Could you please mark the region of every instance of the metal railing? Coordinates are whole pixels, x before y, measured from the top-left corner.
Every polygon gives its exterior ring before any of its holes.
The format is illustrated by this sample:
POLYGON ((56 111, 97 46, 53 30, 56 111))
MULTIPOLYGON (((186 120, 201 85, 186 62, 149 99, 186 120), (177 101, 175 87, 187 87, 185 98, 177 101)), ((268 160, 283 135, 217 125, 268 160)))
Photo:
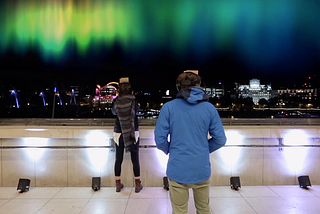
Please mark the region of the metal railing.
MULTIPOLYGON (((107 118, 85 119, 59 119, 35 118, 37 119, 29 118, 23 118, 19 119, 13 118, 8 119, 0 119, 0 126, 90 126, 101 127, 114 125, 114 118, 107 118)), ((267 118, 233 118, 235 119, 227 118, 220 118, 224 126, 320 126, 320 118, 273 118, 275 119, 267 118)), ((139 126, 155 126, 157 119, 139 119, 139 126)))
MULTIPOLYGON (((56 146, 49 145, 45 146, 36 146, 20 145, 16 145, 0 146, 0 149, 90 149, 94 148, 105 149, 107 148, 112 150, 112 152, 115 148, 115 146, 112 140, 113 139, 109 139, 109 145, 81 145, 56 146)), ((246 148, 279 148, 279 151, 283 151, 281 150, 285 148, 295 147, 316 148, 320 148, 320 144, 316 143, 319 142, 320 138, 316 137, 317 138, 311 138, 313 142, 311 144, 287 145, 282 144, 283 140, 283 138, 276 138, 279 143, 280 144, 271 144, 267 145, 255 144, 245 145, 241 144, 237 145, 225 145, 222 147, 229 147, 233 148, 237 147, 246 148)), ((140 142, 140 144, 139 148, 156 148, 155 144, 149 145, 151 144, 144 144, 140 142)), ((258 139, 262 140, 267 139, 274 139, 272 138, 245 138, 248 139, 258 139)), ((145 140, 149 141, 152 139, 141 138, 143 139, 140 140, 145 141, 145 140)))

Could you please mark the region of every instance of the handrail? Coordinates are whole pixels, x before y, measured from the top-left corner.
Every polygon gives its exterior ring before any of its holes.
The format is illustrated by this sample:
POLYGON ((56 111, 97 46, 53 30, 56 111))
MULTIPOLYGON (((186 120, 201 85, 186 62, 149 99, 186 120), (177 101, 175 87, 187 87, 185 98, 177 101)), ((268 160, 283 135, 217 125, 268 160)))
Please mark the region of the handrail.
MULTIPOLYGON (((42 145, 35 145, 37 146, 32 145, 28 146, 29 145, 14 145, 0 146, 0 149, 81 149, 102 148, 106 148, 115 149, 115 144, 111 137, 107 142, 109 142, 108 145, 92 145, 60 146, 54 146, 50 145, 46 146, 42 145)), ((233 144, 229 145, 228 144, 223 146, 224 147, 228 147, 259 148, 279 148, 279 150, 283 148, 290 147, 316 147, 320 148, 320 144, 313 144, 287 145, 283 144, 283 138, 273 138, 275 137, 268 138, 262 137, 264 138, 244 138, 247 139, 277 139, 278 143, 279 144, 268 144, 270 145, 262 144, 264 145, 259 144, 255 144, 245 145, 241 144, 237 145, 233 144)), ((154 139, 146 138, 142 138, 141 137, 140 142, 139 148, 156 148, 156 144, 146 144, 140 143, 142 142, 151 140, 152 141, 154 139)), ((318 142, 320 138, 318 137, 312 137, 313 141, 314 143, 314 141, 318 142)), ((0 140, 1 142, 1 137, 0 140)))
MULTIPOLYGON (((0 149, 79 149, 104 148, 109 148, 113 149, 116 147, 112 146, 0 146, 0 149)), ((320 145, 226 145, 222 147, 240 147, 247 148, 245 147, 254 148, 283 148, 294 147, 292 148, 299 147, 320 147, 320 145)), ((139 148, 156 148, 156 145, 140 145, 139 148)))
MULTIPOLYGON (((91 127, 92 126, 96 127, 113 126, 115 118, 107 118, 85 119, 58 119, 36 118, 18 118, 20 119, 13 118, 8 119, 0 119, 0 126, 40 126, 87 126, 91 127)), ((265 118, 221 118, 222 124, 225 126, 320 126, 320 118, 265 118)), ((155 126, 158 119, 139 119, 139 126, 155 126)))

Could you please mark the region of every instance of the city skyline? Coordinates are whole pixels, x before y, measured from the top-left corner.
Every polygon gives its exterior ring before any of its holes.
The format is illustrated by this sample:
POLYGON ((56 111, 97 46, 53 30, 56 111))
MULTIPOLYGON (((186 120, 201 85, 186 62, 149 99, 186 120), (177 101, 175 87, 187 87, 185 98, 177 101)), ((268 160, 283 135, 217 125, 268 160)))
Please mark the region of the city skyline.
MULTIPOLYGON (((6 79, 0 78, 0 86, 13 89, 22 88, 30 89, 39 91, 40 89, 47 90, 53 88, 59 88, 65 91, 70 88, 70 90, 75 87, 99 88, 111 84, 118 84, 117 79, 106 81, 100 79, 98 83, 88 84, 91 82, 84 82, 81 84, 79 84, 74 81, 69 82, 68 80, 64 81, 56 81, 56 79, 50 79, 43 81, 34 82, 38 78, 34 76, 30 79, 23 79, 23 82, 19 82, 19 78, 14 74, 10 74, 6 77, 11 76, 11 82, 6 79), (51 83, 49 84, 43 84, 45 83, 51 83)), ((296 82, 286 82, 286 86, 275 87, 273 83, 278 81, 276 78, 268 82, 266 80, 254 77, 246 79, 243 77, 239 79, 233 79, 234 81, 229 85, 222 80, 215 81, 211 84, 206 84, 206 80, 201 76, 201 80, 200 87, 204 89, 206 88, 223 86, 226 91, 230 91, 235 90, 241 85, 243 87, 250 87, 252 81, 257 81, 262 86, 268 85, 273 90, 287 89, 320 88, 319 76, 317 75, 305 76, 307 75, 301 75, 304 76, 296 82)), ((169 90, 177 90, 175 83, 173 87, 163 87, 153 91, 146 87, 139 88, 136 92, 140 91, 149 92, 157 92, 169 90)), ((129 75, 127 76, 130 80, 137 78, 133 75, 129 75)), ((137 82, 133 82, 132 85, 137 86, 137 82)))

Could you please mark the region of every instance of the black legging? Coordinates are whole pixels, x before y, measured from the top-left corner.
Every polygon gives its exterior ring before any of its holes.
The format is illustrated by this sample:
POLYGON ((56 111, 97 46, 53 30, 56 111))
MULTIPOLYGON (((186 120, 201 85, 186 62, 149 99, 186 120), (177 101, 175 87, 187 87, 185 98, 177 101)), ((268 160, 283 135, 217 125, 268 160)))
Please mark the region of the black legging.
MULTIPOLYGON (((121 166, 123 161, 124 149, 124 144, 122 135, 121 134, 119 141, 119 147, 116 143, 116 157, 114 170, 115 172, 115 176, 120 176, 121 174, 121 166)), ((133 166, 133 172, 135 177, 139 177, 140 175, 139 153, 139 152, 139 139, 137 143, 133 145, 132 149, 130 151, 131 155, 131 159, 133 166)))

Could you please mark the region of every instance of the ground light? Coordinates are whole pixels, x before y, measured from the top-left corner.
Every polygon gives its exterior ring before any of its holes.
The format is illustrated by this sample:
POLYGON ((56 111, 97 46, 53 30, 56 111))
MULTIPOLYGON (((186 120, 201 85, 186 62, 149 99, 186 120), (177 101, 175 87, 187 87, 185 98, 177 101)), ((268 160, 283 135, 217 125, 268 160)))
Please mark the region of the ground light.
POLYGON ((30 183, 30 179, 20 178, 18 183, 17 190, 19 190, 20 193, 29 191, 30 183))
POLYGON ((309 185, 311 188, 311 183, 308 175, 303 175, 305 176, 300 176, 298 177, 299 185, 301 188, 309 189, 308 188, 309 185))
POLYGON ((95 192, 96 191, 100 189, 101 181, 101 177, 92 177, 92 188, 95 192))
POLYGON ((240 178, 238 177, 230 177, 230 185, 232 189, 237 190, 239 189, 237 188, 241 188, 240 182, 240 178))

